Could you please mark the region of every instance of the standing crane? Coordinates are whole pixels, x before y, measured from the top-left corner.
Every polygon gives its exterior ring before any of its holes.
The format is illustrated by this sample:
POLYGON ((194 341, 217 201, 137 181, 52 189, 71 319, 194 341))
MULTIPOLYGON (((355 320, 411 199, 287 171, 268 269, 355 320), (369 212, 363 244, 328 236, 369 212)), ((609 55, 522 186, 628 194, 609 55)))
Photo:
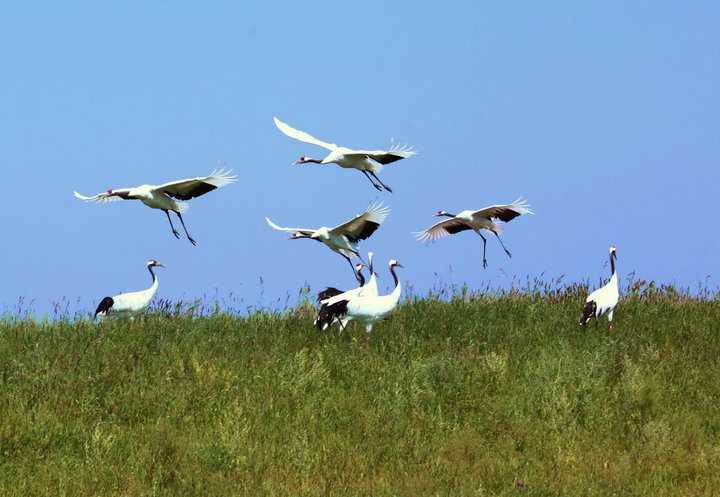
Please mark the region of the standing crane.
POLYGON ((151 287, 145 290, 117 295, 113 297, 104 297, 99 304, 95 312, 95 316, 105 317, 128 318, 132 319, 141 314, 148 308, 158 288, 158 280, 153 271, 153 267, 167 267, 152 259, 147 262, 147 267, 151 275, 153 281, 151 287))
POLYGON ((197 242, 190 236, 185 225, 182 215, 189 208, 188 204, 174 200, 189 200, 236 181, 236 175, 230 175, 231 171, 215 170, 209 176, 175 181, 156 186, 146 184, 132 188, 109 189, 104 193, 100 193, 91 197, 84 196, 76 192, 73 193, 78 199, 100 203, 121 200, 137 199, 149 207, 162 210, 166 214, 174 235, 179 239, 179 234, 173 225, 168 211, 176 212, 188 239, 194 246, 197 242))
POLYGON ((395 288, 389 295, 360 295, 356 297, 341 300, 329 306, 328 312, 340 317, 340 326, 343 331, 349 321, 359 321, 365 323, 366 341, 369 341, 373 326, 376 322, 386 318, 396 307, 399 301, 401 294, 401 283, 395 271, 395 267, 404 267, 394 259, 389 261, 389 267, 395 283, 395 288))
POLYGON ((392 189, 381 181, 376 174, 381 172, 384 165, 406 158, 416 154, 412 147, 392 145, 389 150, 354 150, 318 140, 307 133, 292 127, 276 118, 273 119, 279 130, 289 137, 325 148, 331 152, 323 159, 315 159, 304 156, 292 164, 316 163, 321 164, 334 163, 344 168, 350 168, 359 170, 367 177, 376 189, 382 191, 382 188, 392 193, 392 189))
POLYGON ((333 287, 329 287, 318 293, 317 299, 321 306, 314 324, 322 331, 332 324, 333 320, 335 319, 335 315, 330 312, 330 306, 337 301, 356 296, 366 288, 366 281, 361 271, 365 264, 358 262, 355 266, 357 278, 360 284, 359 287, 347 291, 343 291, 333 287))
POLYGON ((494 205, 475 211, 465 210, 456 215, 450 214, 442 210, 432 217, 446 216, 450 219, 439 222, 424 231, 413 233, 421 243, 428 244, 448 235, 471 229, 483 239, 483 268, 487 268, 486 251, 486 239, 480 231, 485 230, 492 232, 496 236, 507 255, 512 258, 511 253, 504 245, 499 236, 503 231, 503 224, 491 221, 493 218, 508 222, 523 214, 534 214, 529 208, 527 202, 519 198, 513 203, 505 205, 494 205))
POLYGON ((611 266, 612 276, 607 284, 591 293, 587 298, 579 322, 583 326, 594 316, 596 324, 601 316, 607 314, 609 329, 613 330, 612 323, 614 310, 619 300, 619 296, 618 281, 615 264, 616 257, 616 247, 612 246, 609 249, 609 257, 611 266))
POLYGON ((324 330, 333 323, 334 319, 342 317, 338 314, 341 310, 340 307, 333 305, 341 301, 363 296, 378 296, 378 291, 377 280, 372 261, 373 257, 373 252, 368 252, 368 266, 370 273, 370 278, 367 284, 360 270, 365 264, 356 264, 360 281, 360 286, 354 289, 343 292, 331 287, 323 291, 318 294, 318 301, 322 304, 315 323, 320 330, 324 330))
POLYGON ((354 255, 362 260, 357 247, 359 241, 370 237, 378 228, 390 212, 390 208, 379 203, 368 207, 365 212, 346 222, 333 228, 323 227, 316 229, 288 228, 281 227, 273 223, 270 219, 266 217, 267 223, 275 229, 292 233, 287 239, 309 238, 323 243, 335 252, 339 254, 347 260, 357 278, 356 269, 350 258, 354 255))

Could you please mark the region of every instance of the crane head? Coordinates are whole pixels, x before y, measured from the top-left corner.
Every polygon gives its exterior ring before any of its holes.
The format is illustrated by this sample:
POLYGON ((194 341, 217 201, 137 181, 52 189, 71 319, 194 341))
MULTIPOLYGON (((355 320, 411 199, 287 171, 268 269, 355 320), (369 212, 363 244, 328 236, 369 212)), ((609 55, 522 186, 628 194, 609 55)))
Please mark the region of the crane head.
POLYGON ((610 256, 616 259, 617 257, 616 252, 616 248, 615 246, 611 246, 609 250, 610 256))
POLYGON ((312 162, 313 163, 318 163, 318 164, 322 163, 322 161, 317 159, 314 159, 307 156, 302 156, 296 161, 291 165, 294 165, 308 163, 312 162))
POLYGON ((394 259, 393 259, 389 261, 389 266, 392 267, 398 267, 403 268, 405 267, 396 260, 394 259))
POLYGON ((443 210, 439 210, 437 213, 432 216, 433 217, 447 216, 448 217, 455 217, 454 215, 450 214, 443 210))
POLYGON ((150 259, 147 264, 150 267, 162 267, 166 268, 167 267, 162 264, 158 263, 156 260, 152 259, 150 259))

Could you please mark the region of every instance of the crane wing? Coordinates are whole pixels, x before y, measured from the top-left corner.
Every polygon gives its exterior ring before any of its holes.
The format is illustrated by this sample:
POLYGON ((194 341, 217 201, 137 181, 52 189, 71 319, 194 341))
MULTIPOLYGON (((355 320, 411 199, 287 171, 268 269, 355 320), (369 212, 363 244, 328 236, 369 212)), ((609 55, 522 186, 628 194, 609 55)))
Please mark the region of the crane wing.
POLYGON ((273 228, 277 230, 295 233, 297 234, 301 234, 308 237, 312 235, 316 230, 311 229, 291 228, 281 227, 272 222, 269 218, 265 217, 267 223, 273 228))
POLYGON ((523 214, 534 214, 529 208, 529 204, 520 197, 514 203, 505 205, 495 205, 476 211, 472 214, 473 218, 496 218, 501 220, 507 222, 523 214))
POLYGON ((73 192, 75 197, 85 201, 90 201, 98 203, 103 203, 127 199, 127 194, 130 188, 123 189, 113 190, 113 193, 106 192, 100 193, 94 196, 89 197, 82 195, 77 192, 73 192))
POLYGON ((345 236, 350 242, 354 243, 360 240, 366 239, 374 233, 390 212, 390 207, 384 206, 380 203, 369 206, 365 212, 357 216, 351 220, 330 230, 336 234, 341 236, 345 236))
POLYGON ((163 184, 156 187, 159 190, 174 198, 181 200, 188 200, 200 196, 217 188, 235 182, 236 175, 231 175, 231 170, 226 171, 222 170, 214 170, 209 176, 190 179, 186 179, 163 184))
POLYGON ((274 117, 274 121, 279 130, 288 136, 297 140, 308 143, 320 146, 329 150, 334 150, 339 147, 337 145, 321 141, 317 139, 305 132, 294 128, 274 117))
POLYGON ((449 235, 470 229, 472 228, 460 220, 455 218, 451 218, 437 223, 426 230, 425 231, 413 233, 416 238, 423 244, 427 244, 449 235))
POLYGON ((366 150, 361 150, 355 151, 351 154, 344 154, 347 155, 359 155, 368 157, 379 163, 385 165, 414 155, 418 152, 413 151, 412 147, 392 145, 389 151, 377 150, 372 151, 366 150))

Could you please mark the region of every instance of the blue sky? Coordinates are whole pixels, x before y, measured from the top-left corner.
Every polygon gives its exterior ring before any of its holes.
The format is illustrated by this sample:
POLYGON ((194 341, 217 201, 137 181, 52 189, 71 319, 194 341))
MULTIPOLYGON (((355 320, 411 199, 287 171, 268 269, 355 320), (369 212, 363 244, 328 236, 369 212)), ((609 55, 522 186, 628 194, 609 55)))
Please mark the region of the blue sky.
POLYGON ((509 276, 599 280, 607 275, 607 247, 617 245, 620 277, 633 270, 641 278, 682 285, 718 284, 718 220, 712 209, 718 191, 720 54, 720 5, 715 2, 435 2, 183 2, 27 2, 0 3, 1 96, 0 157, 4 179, 0 304, 11 310, 21 296, 35 300, 34 309, 45 313, 53 301, 64 297, 91 311, 103 296, 150 286, 144 263, 152 257, 170 267, 160 270, 160 297, 173 300, 231 293, 250 305, 270 305, 308 283, 315 291, 329 284, 347 289, 355 283, 345 261, 316 242, 285 239, 265 224, 265 215, 284 227, 334 226, 363 211, 370 201, 383 200, 393 209, 386 222, 360 249, 374 251, 382 267, 380 289, 393 284, 384 263, 394 257, 407 267, 400 274, 422 295, 441 277, 445 283, 504 284, 509 276), (185 219, 199 246, 172 237, 164 215, 135 202, 89 205, 71 195, 205 175, 219 165, 234 169, 239 182, 193 200, 185 219), (482 270, 482 242, 474 233, 461 233, 424 248, 409 233, 429 227, 438 209, 454 212, 510 202, 523 195, 537 214, 509 222, 503 240, 514 256, 508 259, 495 239, 488 239, 488 269, 482 270), (376 192, 362 174, 332 165, 289 165, 302 155, 323 157, 323 149, 287 138, 273 125, 274 116, 323 140, 355 148, 387 148, 391 138, 414 146, 419 155, 387 166, 380 177, 395 193, 376 192))

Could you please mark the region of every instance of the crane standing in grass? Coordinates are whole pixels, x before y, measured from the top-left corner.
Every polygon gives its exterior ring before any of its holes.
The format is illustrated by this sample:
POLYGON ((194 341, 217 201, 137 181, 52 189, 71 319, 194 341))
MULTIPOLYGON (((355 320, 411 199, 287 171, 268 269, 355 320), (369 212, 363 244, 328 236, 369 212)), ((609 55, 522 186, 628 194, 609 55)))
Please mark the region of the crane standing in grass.
POLYGON ((132 319, 141 314, 148 308, 158 288, 158 280, 153 270, 153 267, 167 267, 152 259, 147 262, 147 267, 151 275, 153 281, 151 287, 145 290, 136 292, 122 294, 111 297, 106 297, 102 299, 97 308, 95 313, 95 317, 107 317, 128 318, 132 319))
POLYGON ((371 182, 375 188, 381 191, 383 188, 391 193, 392 189, 381 181, 376 174, 381 172, 384 165, 406 158, 416 154, 410 147, 391 146, 390 150, 354 150, 319 140, 305 132, 295 129, 274 117, 274 122, 280 131, 292 138, 328 149, 330 153, 322 160, 303 156, 293 164, 313 163, 322 164, 334 163, 344 168, 352 168, 361 171, 371 182))
POLYGON ((359 283, 358 287, 347 291, 343 291, 333 287, 329 287, 318 293, 317 299, 321 306, 314 324, 322 331, 332 324, 336 316, 331 311, 332 304, 340 300, 347 299, 357 296, 366 289, 366 281, 361 270, 366 265, 360 262, 355 265, 357 277, 359 283))
POLYGON ((373 253, 368 251, 368 266, 370 273, 370 278, 367 284, 360 270, 365 264, 356 264, 357 272, 360 282, 360 286, 354 289, 343 292, 335 288, 330 287, 318 294, 318 300, 321 305, 315 324, 320 330, 324 330, 333 323, 335 319, 341 317, 336 313, 339 308, 332 306, 340 301, 363 296, 378 296, 377 278, 373 268, 373 253))
POLYGON ((288 228, 281 227, 273 223, 270 219, 266 217, 267 223, 275 229, 292 233, 287 239, 309 238, 323 243, 335 252, 339 254, 347 260, 357 278, 356 269, 351 260, 352 255, 358 257, 362 260, 357 247, 359 241, 370 237, 378 228, 390 212, 389 208, 379 203, 368 207, 365 212, 346 222, 333 228, 323 227, 316 229, 288 228))
POLYGON ((601 316, 607 314, 609 329, 613 330, 612 323, 614 310, 619 300, 619 294, 618 281, 615 264, 616 257, 616 247, 610 246, 609 253, 612 275, 608 283, 602 287, 593 292, 588 296, 579 321, 583 326, 594 316, 596 324, 601 316))
POLYGON ((236 181, 234 176, 230 175, 231 171, 216 170, 208 176, 171 182, 156 186, 146 184, 132 188, 110 189, 106 192, 89 197, 74 192, 75 197, 87 201, 101 203, 119 200, 138 199, 151 208, 162 210, 166 214, 174 235, 179 239, 179 234, 173 225, 168 211, 174 211, 180 220, 188 240, 195 246, 197 242, 190 236, 185 225, 182 215, 189 208, 188 204, 174 200, 188 200, 202 195, 217 188, 236 181))
POLYGON ((450 214, 442 210, 432 217, 445 216, 451 218, 437 223, 426 230, 414 234, 421 243, 428 244, 448 235, 471 229, 483 239, 483 268, 487 268, 486 251, 486 239, 480 231, 484 230, 489 231, 495 235, 508 256, 512 257, 511 253, 504 245, 499 236, 503 231, 503 224, 491 220, 495 218, 507 222, 523 214, 534 214, 530 209, 526 201, 519 197, 514 203, 505 205, 494 205, 475 211, 465 210, 456 215, 450 214))
POLYGON ((405 267, 393 259, 389 261, 389 267, 395 283, 395 288, 389 295, 363 295, 341 300, 329 306, 328 312, 340 317, 340 325, 343 331, 349 321, 359 321, 365 323, 366 340, 369 341, 374 323, 386 318, 396 307, 399 301, 401 294, 401 283, 395 271, 395 267, 405 267))

